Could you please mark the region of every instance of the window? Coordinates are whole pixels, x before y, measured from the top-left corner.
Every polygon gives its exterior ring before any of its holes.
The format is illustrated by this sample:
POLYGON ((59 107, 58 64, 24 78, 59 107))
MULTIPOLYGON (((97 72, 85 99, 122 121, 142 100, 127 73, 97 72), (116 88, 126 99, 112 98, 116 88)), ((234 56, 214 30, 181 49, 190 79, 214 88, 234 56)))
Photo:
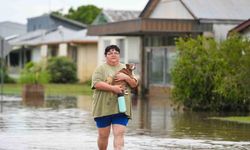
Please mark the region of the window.
POLYGON ((161 85, 171 84, 171 70, 174 65, 175 59, 176 61, 176 56, 175 47, 173 47, 169 46, 169 47, 160 48, 160 47, 155 48, 151 48, 149 60, 149 79, 151 84, 163 84, 161 85))
POLYGON ((163 68, 166 68, 164 67, 165 65, 164 57, 165 53, 165 49, 158 48, 160 49, 152 49, 151 52, 151 58, 150 63, 151 61, 150 70, 151 74, 150 75, 150 83, 153 83, 160 84, 164 82, 164 72, 165 72, 163 68))
POLYGON ((117 44, 121 51, 120 52, 120 61, 123 63, 125 63, 125 40, 123 39, 118 39, 117 42, 117 44))
POLYGON ((36 29, 36 25, 33 25, 33 31, 37 30, 36 29))
POLYGON ((72 54, 72 56, 71 57, 74 63, 77 63, 77 47, 75 46, 73 46, 71 50, 72 54))

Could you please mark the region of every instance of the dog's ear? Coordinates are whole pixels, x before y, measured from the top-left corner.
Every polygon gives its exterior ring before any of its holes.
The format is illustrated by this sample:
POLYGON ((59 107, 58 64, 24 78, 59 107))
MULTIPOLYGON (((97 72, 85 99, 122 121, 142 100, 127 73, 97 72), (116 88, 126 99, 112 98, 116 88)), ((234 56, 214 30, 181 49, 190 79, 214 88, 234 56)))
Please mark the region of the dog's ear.
POLYGON ((135 70, 136 68, 135 64, 130 64, 130 68, 131 70, 135 70))
POLYGON ((132 70, 135 70, 136 69, 136 65, 135 64, 131 64, 132 66, 132 70))
POLYGON ((133 70, 135 70, 135 64, 126 64, 126 69, 133 70))
POLYGON ((131 69, 131 64, 126 64, 126 69, 131 69))

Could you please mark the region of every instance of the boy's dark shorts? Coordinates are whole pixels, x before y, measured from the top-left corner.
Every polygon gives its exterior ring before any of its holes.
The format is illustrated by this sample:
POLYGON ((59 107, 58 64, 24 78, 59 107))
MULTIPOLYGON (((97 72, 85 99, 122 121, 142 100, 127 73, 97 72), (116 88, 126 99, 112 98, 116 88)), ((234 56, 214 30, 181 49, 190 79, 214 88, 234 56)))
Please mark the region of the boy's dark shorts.
POLYGON ((129 118, 128 120, 128 116, 122 113, 117 113, 119 114, 107 115, 109 116, 98 117, 94 118, 95 122, 96 122, 96 126, 99 128, 102 128, 110 126, 112 124, 117 124, 125 126, 127 126, 129 118))

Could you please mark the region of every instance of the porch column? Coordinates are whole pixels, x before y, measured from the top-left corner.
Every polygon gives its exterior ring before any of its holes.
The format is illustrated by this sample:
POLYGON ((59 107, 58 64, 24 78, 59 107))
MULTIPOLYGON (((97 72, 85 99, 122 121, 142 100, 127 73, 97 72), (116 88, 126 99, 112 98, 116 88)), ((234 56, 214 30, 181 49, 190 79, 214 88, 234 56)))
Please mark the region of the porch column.
POLYGON ((48 57, 48 45, 42 45, 41 48, 40 55, 41 53, 41 58, 43 59, 48 57))
POLYGON ((67 56, 67 46, 68 48, 67 43, 60 43, 59 46, 59 51, 58 56, 67 56))
POLYGON ((141 80, 140 87, 141 95, 144 96, 147 94, 148 94, 148 88, 146 83, 148 83, 147 78, 145 77, 149 76, 147 74, 147 69, 146 71, 147 65, 148 65, 145 57, 147 56, 146 54, 145 47, 144 43, 145 37, 143 34, 141 37, 141 44, 140 57, 141 73, 141 80))

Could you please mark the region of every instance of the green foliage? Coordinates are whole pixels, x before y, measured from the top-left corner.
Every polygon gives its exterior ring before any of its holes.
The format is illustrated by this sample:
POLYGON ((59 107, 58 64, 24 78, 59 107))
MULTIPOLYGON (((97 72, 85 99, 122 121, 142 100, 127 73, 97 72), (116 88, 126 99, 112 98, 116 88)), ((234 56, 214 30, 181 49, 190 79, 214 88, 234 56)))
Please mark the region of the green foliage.
POLYGON ((224 121, 228 121, 242 123, 246 123, 250 124, 250 116, 233 116, 229 117, 213 117, 209 119, 215 119, 224 121))
POLYGON ((69 9, 68 14, 67 14, 64 16, 70 19, 74 20, 87 24, 91 24, 97 16, 101 11, 101 9, 93 5, 88 5, 84 6, 85 5, 78 7, 76 10, 72 8, 69 9))
POLYGON ((250 41, 237 35, 233 35, 227 40, 221 44, 220 51, 220 56, 223 60, 223 64, 221 66, 220 70, 218 70, 215 79, 216 84, 215 91, 223 98, 222 103, 223 109, 236 108, 243 110, 250 109, 250 78, 249 80, 250 74, 250 41))
POLYGON ((20 83, 29 84, 41 84, 48 83, 50 80, 50 76, 48 72, 46 71, 46 67, 43 62, 38 63, 30 62, 26 64, 24 68, 21 72, 21 74, 19 80, 20 83))
POLYGON ((47 68, 49 73, 50 73, 51 77, 51 82, 54 83, 72 83, 77 82, 76 69, 76 64, 72 62, 72 61, 65 57, 56 57, 48 60, 48 64, 47 68))
POLYGON ((5 67, 3 67, 3 70, 0 66, 0 81, 2 81, 2 76, 4 80, 3 82, 6 83, 15 83, 15 80, 8 75, 5 67))
POLYGON ((178 55, 176 64, 172 72, 173 84, 174 82, 173 96, 175 100, 183 102, 186 107, 196 110, 213 110, 217 111, 244 110, 249 110, 250 99, 249 86, 250 86, 248 77, 250 76, 249 72, 250 68, 249 62, 250 58, 249 51, 250 46, 249 41, 238 36, 233 36, 221 43, 217 43, 214 39, 207 39, 203 37, 197 37, 196 39, 188 38, 186 39, 180 38, 177 42, 178 55))
POLYGON ((86 81, 85 80, 84 84, 91 86, 92 80, 90 79, 86 81))
POLYGON ((55 15, 63 17, 63 14, 59 11, 52 11, 51 13, 55 15))
POLYGON ((12 78, 7 74, 7 70, 3 59, 1 57, 0 59, 0 81, 2 81, 2 76, 3 78, 3 82, 6 83, 15 83, 15 80, 12 78))

